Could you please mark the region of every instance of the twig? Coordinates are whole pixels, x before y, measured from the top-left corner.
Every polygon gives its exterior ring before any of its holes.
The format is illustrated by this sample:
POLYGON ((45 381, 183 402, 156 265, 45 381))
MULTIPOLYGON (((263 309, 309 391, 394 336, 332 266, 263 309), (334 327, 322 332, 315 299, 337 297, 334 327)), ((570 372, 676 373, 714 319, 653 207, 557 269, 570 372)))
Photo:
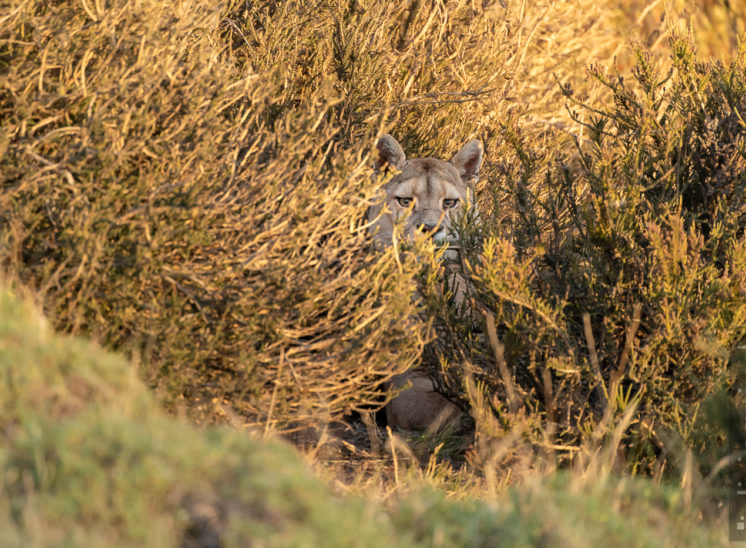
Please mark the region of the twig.
POLYGON ((380 441, 378 435, 378 430, 374 419, 371 412, 361 412, 360 415, 367 431, 371 447, 371 452, 377 457, 381 457, 381 450, 380 441))
POLYGON ((498 338, 495 325, 494 316, 489 310, 482 310, 485 317, 488 334, 495 356, 500 374, 502 378, 507 393, 509 406, 512 412, 516 413, 519 407, 519 403, 514 385, 507 366, 504 356, 504 347, 498 338))
POLYGON ((596 381, 601 388, 604 407, 608 406, 608 392, 602 376, 594 338, 590 321, 590 316, 587 312, 583 314, 583 320, 585 336, 587 341, 591 363, 596 381))
POLYGON ((477 100, 483 95, 491 94, 496 89, 488 89, 484 90, 468 90, 460 92, 446 92, 430 93, 419 96, 395 104, 390 108, 400 108, 414 104, 441 104, 462 103, 477 100), (440 99, 443 97, 460 97, 457 99, 440 99), (431 99, 429 101, 425 99, 431 99))
POLYGON ((633 318, 631 323, 627 329, 625 345, 616 370, 612 376, 610 390, 610 397, 615 397, 618 386, 625 372, 628 360, 631 353, 635 335, 639 329, 641 317, 641 303, 637 302, 634 307, 633 312, 633 318))

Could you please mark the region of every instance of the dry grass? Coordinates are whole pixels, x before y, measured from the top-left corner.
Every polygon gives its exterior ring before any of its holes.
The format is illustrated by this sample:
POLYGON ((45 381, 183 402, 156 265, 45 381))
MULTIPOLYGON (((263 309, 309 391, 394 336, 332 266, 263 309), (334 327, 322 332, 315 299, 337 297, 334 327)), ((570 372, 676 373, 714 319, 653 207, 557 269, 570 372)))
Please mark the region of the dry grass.
POLYGON ((692 30, 701 54, 728 62, 733 60, 739 44, 739 39, 746 28, 746 3, 741 0, 699 0, 694 2, 681 0, 637 0, 629 2, 618 2, 618 18, 616 22, 622 36, 629 40, 640 41, 645 47, 658 52, 665 51, 666 39, 671 29, 692 30))

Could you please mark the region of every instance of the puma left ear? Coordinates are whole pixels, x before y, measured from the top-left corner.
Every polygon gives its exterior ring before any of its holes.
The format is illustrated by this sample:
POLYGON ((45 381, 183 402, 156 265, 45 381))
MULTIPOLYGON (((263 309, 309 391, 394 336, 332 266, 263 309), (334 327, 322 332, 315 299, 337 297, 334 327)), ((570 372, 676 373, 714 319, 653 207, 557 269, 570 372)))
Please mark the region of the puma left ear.
POLYGON ((465 144, 457 154, 451 159, 451 163, 458 169, 462 180, 466 183, 475 183, 478 178, 483 152, 483 147, 480 141, 476 140, 471 140, 465 144))

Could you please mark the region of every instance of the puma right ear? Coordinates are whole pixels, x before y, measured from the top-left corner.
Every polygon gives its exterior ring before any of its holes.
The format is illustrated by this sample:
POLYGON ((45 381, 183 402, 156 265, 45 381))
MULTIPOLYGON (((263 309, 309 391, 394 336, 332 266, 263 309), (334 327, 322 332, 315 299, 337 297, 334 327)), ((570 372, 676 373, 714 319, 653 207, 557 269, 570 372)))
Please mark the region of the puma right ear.
POLYGON ((402 148, 399 144, 390 134, 386 134, 377 141, 376 146, 378 154, 374 164, 375 170, 379 171, 386 166, 400 170, 406 160, 405 154, 402 148))
POLYGON ((458 169, 462 180, 466 183, 472 182, 475 183, 478 178, 483 152, 483 147, 480 141, 476 140, 471 140, 465 144, 457 154, 451 159, 451 163, 458 169))

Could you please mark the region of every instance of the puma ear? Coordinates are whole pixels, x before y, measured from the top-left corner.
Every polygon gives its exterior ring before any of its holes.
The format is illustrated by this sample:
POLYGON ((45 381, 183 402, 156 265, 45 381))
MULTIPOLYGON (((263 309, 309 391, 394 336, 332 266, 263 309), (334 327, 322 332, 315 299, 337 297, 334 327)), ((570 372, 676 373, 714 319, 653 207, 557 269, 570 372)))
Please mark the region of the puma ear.
POLYGON ((386 134, 377 141, 376 146, 378 153, 374 166, 376 171, 380 171, 383 167, 387 165, 392 168, 400 170, 406 159, 405 153, 397 141, 390 135, 390 134, 386 134))
POLYGON ((475 183, 478 178, 483 152, 483 147, 480 141, 476 140, 471 140, 465 144, 457 154, 451 159, 451 163, 457 168, 463 181, 466 183, 470 182, 475 183))

